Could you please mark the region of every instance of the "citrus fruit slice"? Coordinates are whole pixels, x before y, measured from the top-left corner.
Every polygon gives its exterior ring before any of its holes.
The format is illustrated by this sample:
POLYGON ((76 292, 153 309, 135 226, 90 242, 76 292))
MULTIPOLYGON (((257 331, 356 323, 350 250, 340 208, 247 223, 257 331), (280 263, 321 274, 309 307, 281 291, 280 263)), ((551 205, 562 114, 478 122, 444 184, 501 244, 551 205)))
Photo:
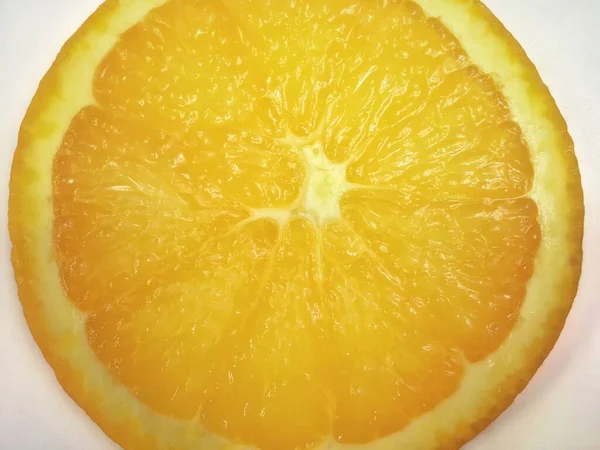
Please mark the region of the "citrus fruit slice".
POLYGON ((578 167, 566 126, 549 93, 518 44, 480 2, 460 0, 376 1, 356 0, 107 0, 65 46, 39 88, 23 123, 12 169, 9 221, 18 291, 30 329, 65 390, 109 436, 125 448, 209 449, 254 447, 266 450, 345 447, 362 443, 368 448, 454 448, 471 439, 507 407, 532 376, 556 340, 576 292, 580 272, 583 207, 578 167))

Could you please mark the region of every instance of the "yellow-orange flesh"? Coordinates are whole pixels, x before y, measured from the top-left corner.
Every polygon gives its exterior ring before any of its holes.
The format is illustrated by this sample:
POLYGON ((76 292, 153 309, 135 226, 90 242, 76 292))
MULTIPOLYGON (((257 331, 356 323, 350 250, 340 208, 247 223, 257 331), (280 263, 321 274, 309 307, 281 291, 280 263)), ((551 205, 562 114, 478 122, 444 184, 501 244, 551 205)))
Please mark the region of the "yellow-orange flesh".
POLYGON ((315 0, 275 1, 257 0, 171 0, 124 34, 97 70, 93 83, 96 105, 85 108, 72 121, 53 165, 54 240, 64 290, 75 305, 89 314, 86 327, 90 345, 113 377, 153 410, 171 417, 200 421, 206 428, 231 440, 273 450, 304 448, 331 436, 343 443, 365 443, 399 430, 452 394, 459 387, 466 364, 484 359, 504 341, 517 318, 540 241, 537 206, 528 196, 533 180, 532 164, 520 130, 495 82, 471 63, 459 44, 437 19, 428 17, 411 1, 315 0))

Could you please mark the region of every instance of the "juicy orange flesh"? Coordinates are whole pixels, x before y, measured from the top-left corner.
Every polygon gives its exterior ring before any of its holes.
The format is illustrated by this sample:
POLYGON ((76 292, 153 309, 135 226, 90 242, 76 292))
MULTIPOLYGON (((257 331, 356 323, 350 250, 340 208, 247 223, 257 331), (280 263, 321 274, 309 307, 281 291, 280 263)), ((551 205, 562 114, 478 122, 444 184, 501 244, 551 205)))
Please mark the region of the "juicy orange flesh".
POLYGON ((86 327, 92 348, 113 377, 153 410, 177 418, 198 420, 211 431, 235 441, 275 450, 307 447, 330 437, 346 443, 365 443, 394 432, 453 393, 461 381, 467 363, 483 359, 502 343, 517 319, 540 239, 536 205, 529 197, 533 172, 527 148, 501 94, 491 79, 471 64, 458 43, 437 19, 427 18, 417 6, 408 1, 298 0, 291 2, 260 0, 172 0, 125 33, 98 68, 93 84, 96 102, 75 116, 55 159, 53 173, 56 253, 65 291, 76 306, 89 314, 86 327), (306 207, 308 163, 304 155, 309 144, 335 164, 344 164, 347 184, 339 201, 339 215, 326 218, 306 207))

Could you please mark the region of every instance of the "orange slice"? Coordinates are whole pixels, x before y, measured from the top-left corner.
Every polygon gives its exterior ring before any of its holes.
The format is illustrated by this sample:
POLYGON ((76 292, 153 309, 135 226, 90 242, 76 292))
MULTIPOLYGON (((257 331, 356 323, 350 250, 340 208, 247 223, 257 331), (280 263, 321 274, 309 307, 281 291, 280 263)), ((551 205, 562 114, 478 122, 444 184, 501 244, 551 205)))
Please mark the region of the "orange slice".
POLYGON ((472 438, 505 409, 532 376, 557 339, 577 289, 580 271, 583 210, 581 185, 571 139, 553 100, 519 45, 480 2, 460 0, 376 1, 358 0, 107 0, 66 45, 40 86, 23 123, 12 169, 9 221, 18 291, 31 331, 67 393, 119 444, 130 449, 313 448, 339 449, 358 444, 374 449, 455 448, 472 438))

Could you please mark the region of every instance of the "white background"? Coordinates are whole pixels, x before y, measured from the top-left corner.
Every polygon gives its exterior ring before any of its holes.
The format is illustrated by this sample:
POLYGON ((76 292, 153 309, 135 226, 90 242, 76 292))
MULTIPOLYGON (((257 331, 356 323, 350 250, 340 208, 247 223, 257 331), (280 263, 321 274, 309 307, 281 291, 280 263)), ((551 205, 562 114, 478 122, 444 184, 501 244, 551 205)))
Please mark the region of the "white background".
MULTIPOLYGON (((549 86, 567 120, 574 140, 582 174, 586 208, 583 273, 577 298, 565 329, 552 353, 514 405, 483 433, 466 447, 471 450, 577 450, 600 449, 600 4, 594 0, 484 0, 522 44, 549 86)), ((117 448, 61 389, 30 335, 23 317, 9 260, 10 246, 7 229, 8 183, 13 151, 20 122, 41 78, 49 67, 62 44, 95 9, 101 0, 0 0, 0 450, 105 450, 117 448)))

